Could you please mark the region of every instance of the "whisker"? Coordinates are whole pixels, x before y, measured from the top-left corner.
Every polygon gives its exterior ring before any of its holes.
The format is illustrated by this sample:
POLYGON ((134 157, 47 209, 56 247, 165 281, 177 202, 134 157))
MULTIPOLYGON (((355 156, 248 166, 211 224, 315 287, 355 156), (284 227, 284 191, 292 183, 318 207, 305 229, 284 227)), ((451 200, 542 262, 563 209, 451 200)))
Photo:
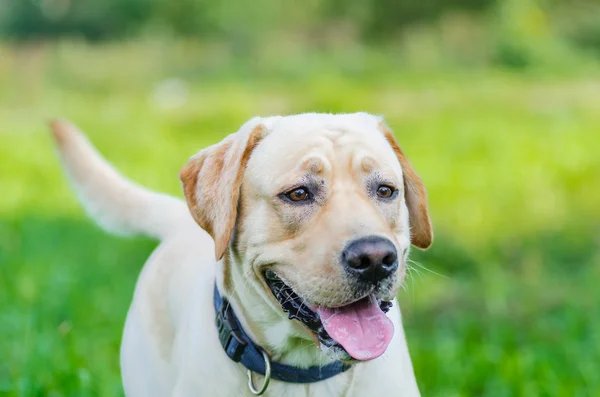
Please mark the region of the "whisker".
POLYGON ((424 270, 429 272, 435 275, 439 276, 443 278, 449 279, 451 277, 446 276, 429 269, 420 263, 416 261, 410 259, 406 261, 417 266, 424 270))

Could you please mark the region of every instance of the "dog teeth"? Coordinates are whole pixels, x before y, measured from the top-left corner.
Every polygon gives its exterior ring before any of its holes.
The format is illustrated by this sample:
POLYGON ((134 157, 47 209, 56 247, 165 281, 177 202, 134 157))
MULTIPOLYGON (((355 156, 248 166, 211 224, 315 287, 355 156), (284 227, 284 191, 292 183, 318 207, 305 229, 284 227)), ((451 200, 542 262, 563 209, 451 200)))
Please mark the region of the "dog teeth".
POLYGON ((287 313, 290 320, 296 319, 304 324, 311 329, 315 329, 321 325, 320 319, 316 313, 302 302, 300 297, 273 272, 270 270, 266 270, 264 275, 273 294, 281 306, 283 312, 287 313))

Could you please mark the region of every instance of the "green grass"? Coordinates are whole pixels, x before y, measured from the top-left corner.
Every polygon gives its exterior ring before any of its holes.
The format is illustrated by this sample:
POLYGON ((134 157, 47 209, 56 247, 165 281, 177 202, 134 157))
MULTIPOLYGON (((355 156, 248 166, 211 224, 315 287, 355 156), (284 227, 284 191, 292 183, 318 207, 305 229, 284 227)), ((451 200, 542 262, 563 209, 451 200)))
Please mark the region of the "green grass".
POLYGON ((40 48, 0 48, 0 219, 0 396, 112 396, 121 394, 118 352, 120 336, 137 275, 155 243, 144 239, 125 240, 105 235, 86 219, 64 180, 44 123, 48 116, 63 115, 75 121, 118 169, 148 187, 180 195, 177 171, 192 153, 236 130, 242 122, 255 115, 312 111, 349 112, 363 110, 385 115, 428 188, 436 239, 433 249, 412 257, 434 273, 416 266, 401 297, 409 345, 421 391, 424 396, 510 396, 514 395, 591 396, 600 394, 600 379, 597 368, 600 361, 600 293, 596 285, 600 275, 600 117, 598 74, 535 74, 513 75, 491 70, 446 73, 404 72, 393 62, 363 60, 358 67, 335 68, 339 59, 320 58, 272 63, 265 67, 235 61, 187 43, 175 46, 122 44, 94 48, 72 42, 40 48), (157 86, 172 76, 181 78, 190 95, 178 107, 176 91, 156 99, 157 86))

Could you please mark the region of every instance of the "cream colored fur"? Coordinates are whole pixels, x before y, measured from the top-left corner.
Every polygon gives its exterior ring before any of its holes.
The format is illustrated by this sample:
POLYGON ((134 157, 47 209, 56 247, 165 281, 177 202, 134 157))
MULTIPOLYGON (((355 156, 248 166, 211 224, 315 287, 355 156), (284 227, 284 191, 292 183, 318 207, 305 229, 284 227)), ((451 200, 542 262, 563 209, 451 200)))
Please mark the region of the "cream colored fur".
MULTIPOLYGON (((332 259, 348 239, 365 233, 382 235, 392 238, 399 252, 405 252, 397 278, 382 293, 394 297, 404 277, 404 264, 411 239, 409 220, 417 216, 402 198, 392 207, 378 208, 361 190, 362 177, 375 169, 403 188, 404 175, 420 187, 420 181, 408 163, 399 164, 397 150, 387 141, 380 118, 363 113, 350 115, 307 114, 303 115, 252 119, 226 141, 200 152, 181 172, 190 211, 183 201, 137 186, 114 171, 74 126, 60 120, 51 124, 63 163, 76 192, 90 216, 109 231, 146 234, 160 239, 160 244, 149 258, 140 275, 124 329, 121 353, 121 368, 126 395, 130 397, 250 396, 244 367, 231 361, 222 350, 216 334, 212 296, 215 278, 222 293, 229 298, 246 331, 278 362, 305 367, 326 364, 335 358, 317 346, 309 332, 295 321, 289 321, 266 287, 259 273, 266 266, 272 266, 299 295, 317 302, 341 304, 351 298, 351 289, 332 259), (308 224, 302 223, 308 214, 281 205, 275 197, 279 190, 301 178, 307 170, 321 175, 329 193, 320 215, 308 224), (237 174, 229 169, 239 164, 244 152, 248 155, 241 167, 240 185, 226 186, 237 174), (223 164, 227 165, 218 179, 201 175, 223 164), (212 207, 230 204, 231 194, 240 196, 229 210, 212 207), (224 224, 232 215, 236 226, 231 233, 224 224), (228 196, 206 196, 211 190, 228 196), (194 219, 212 233, 212 237, 198 226, 194 219), (202 204, 211 207, 213 212, 204 213, 202 204), (213 238, 221 244, 215 252, 213 238)), ((397 303, 394 298, 394 307, 388 314, 395 326, 395 335, 386 353, 378 359, 356 364, 348 371, 325 381, 303 385, 272 381, 266 396, 419 396, 397 303)), ((429 229, 420 230, 419 246, 428 246, 432 239, 425 201, 423 213, 418 214, 429 229)), ((261 383, 262 377, 254 374, 255 383, 261 383)))

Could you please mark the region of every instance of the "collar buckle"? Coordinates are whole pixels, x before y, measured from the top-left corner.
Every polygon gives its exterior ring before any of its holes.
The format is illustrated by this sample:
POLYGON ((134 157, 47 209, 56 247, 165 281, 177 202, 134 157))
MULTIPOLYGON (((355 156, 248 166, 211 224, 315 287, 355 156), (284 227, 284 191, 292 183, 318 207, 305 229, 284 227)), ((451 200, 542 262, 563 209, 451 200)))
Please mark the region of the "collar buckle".
POLYGON ((221 306, 217 312, 216 317, 216 322, 220 343, 231 359, 239 363, 248 344, 237 322, 231 306, 227 300, 223 299, 221 306))

